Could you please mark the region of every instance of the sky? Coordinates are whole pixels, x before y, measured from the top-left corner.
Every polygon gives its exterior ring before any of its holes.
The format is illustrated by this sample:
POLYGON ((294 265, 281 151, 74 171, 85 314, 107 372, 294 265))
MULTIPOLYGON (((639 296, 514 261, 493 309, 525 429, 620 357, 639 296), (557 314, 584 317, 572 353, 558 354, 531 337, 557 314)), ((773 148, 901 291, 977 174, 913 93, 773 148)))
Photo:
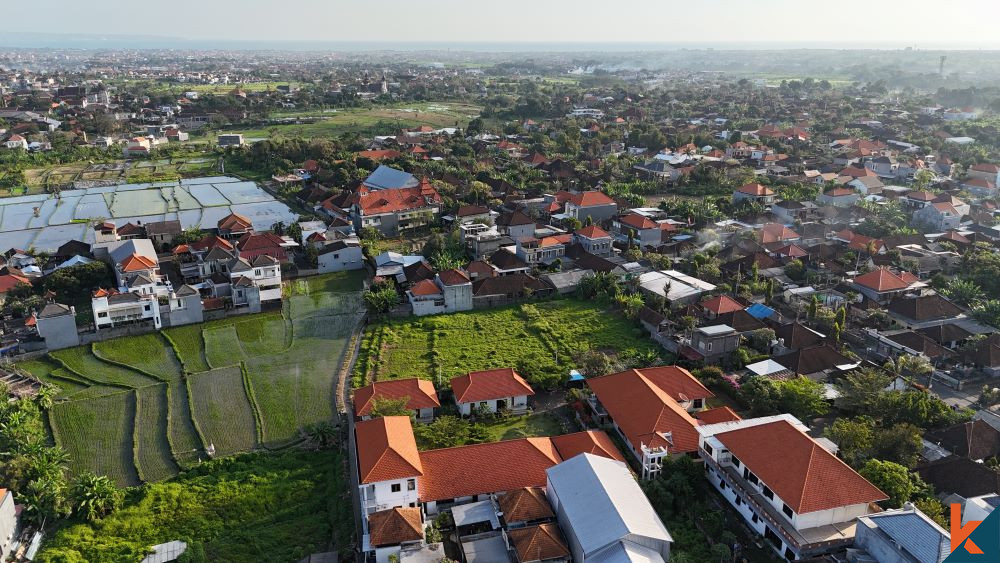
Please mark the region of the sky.
MULTIPOLYGON (((44 31, 58 34, 151 35, 198 40, 366 42, 458 42, 565 43, 569 42, 692 43, 700 46, 757 43, 785 43, 812 46, 878 46, 929 48, 1000 48, 996 25, 1000 18, 1000 0, 726 0, 696 1, 650 0, 174 0, 158 7, 72 0, 46 0, 44 31)), ((4 19, 13 22, 38 21, 38 6, 31 2, 4 2, 4 19)))

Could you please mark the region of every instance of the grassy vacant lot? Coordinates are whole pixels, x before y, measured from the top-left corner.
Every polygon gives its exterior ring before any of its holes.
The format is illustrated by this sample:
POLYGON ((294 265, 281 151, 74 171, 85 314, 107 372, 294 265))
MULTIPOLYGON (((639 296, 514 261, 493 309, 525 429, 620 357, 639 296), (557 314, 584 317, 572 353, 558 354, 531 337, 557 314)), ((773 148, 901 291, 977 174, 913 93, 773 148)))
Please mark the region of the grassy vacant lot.
POLYGON ((250 454, 203 464, 169 481, 147 485, 131 494, 121 510, 92 524, 72 522, 49 536, 35 561, 46 563, 73 561, 111 562, 138 561, 144 557, 149 546, 173 540, 183 540, 189 544, 184 561, 246 561, 295 562, 314 552, 333 551, 349 552, 353 531, 351 501, 348 495, 344 460, 336 453, 289 450, 266 455, 250 454))
POLYGON ((498 420, 491 423, 486 423, 491 436, 494 441, 506 440, 527 437, 540 437, 562 435, 564 431, 558 417, 553 414, 542 412, 520 416, 512 416, 503 420, 498 420))
POLYGON ((481 107, 465 103, 439 102, 422 102, 418 103, 331 110, 314 110, 273 114, 276 119, 299 119, 312 121, 308 123, 282 123, 265 127, 250 128, 230 127, 226 132, 241 133, 250 139, 268 138, 274 135, 293 138, 337 137, 345 133, 356 133, 367 134, 376 129, 387 126, 392 129, 409 128, 426 125, 436 128, 455 127, 464 127, 481 112, 481 107))
POLYGON ((301 427, 334 416, 336 376, 346 343, 362 308, 360 273, 326 275, 290 283, 283 311, 235 317, 143 335, 115 339, 55 352, 45 357, 20 364, 20 368, 59 388, 49 419, 56 442, 71 453, 71 473, 88 470, 107 475, 126 485, 161 480, 208 458, 206 448, 212 444, 218 457, 263 447, 279 447, 297 440, 301 427))
POLYGON ((371 380, 416 377, 433 380, 440 389, 446 387, 451 378, 472 371, 503 367, 514 367, 530 382, 545 388, 553 388, 567 378, 579 353, 592 349, 612 353, 656 352, 656 346, 631 322, 595 304, 571 299, 557 299, 490 310, 387 321, 371 325, 366 331, 354 375, 355 386, 371 380))

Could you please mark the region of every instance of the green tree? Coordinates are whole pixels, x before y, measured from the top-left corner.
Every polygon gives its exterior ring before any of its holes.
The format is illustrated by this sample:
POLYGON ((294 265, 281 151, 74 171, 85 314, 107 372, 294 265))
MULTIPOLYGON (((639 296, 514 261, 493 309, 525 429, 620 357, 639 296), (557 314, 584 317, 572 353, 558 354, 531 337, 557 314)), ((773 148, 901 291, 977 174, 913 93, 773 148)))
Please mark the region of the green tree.
POLYGON ((783 412, 789 413, 800 419, 806 419, 825 414, 829 411, 829 406, 824 397, 825 389, 822 384, 804 377, 799 377, 782 381, 779 385, 778 407, 783 412))
POLYGON ((866 368, 850 372, 836 384, 839 395, 835 402, 839 408, 849 413, 870 414, 875 408, 882 394, 891 381, 891 377, 878 370, 866 368))
POLYGON ((863 477, 888 495, 889 499, 883 503, 887 508, 898 508, 904 503, 909 501, 915 490, 914 480, 907 468, 899 464, 887 461, 872 459, 867 462, 859 472, 863 477))
POLYGON ((854 419, 844 418, 839 418, 829 427, 825 430, 824 435, 839 446, 839 456, 849 464, 856 467, 868 459, 874 443, 874 421, 866 417, 859 417, 854 419))
POLYGON ((376 418, 390 416, 411 416, 412 412, 408 407, 410 397, 406 396, 398 398, 394 398, 378 396, 373 399, 370 414, 371 417, 376 418))

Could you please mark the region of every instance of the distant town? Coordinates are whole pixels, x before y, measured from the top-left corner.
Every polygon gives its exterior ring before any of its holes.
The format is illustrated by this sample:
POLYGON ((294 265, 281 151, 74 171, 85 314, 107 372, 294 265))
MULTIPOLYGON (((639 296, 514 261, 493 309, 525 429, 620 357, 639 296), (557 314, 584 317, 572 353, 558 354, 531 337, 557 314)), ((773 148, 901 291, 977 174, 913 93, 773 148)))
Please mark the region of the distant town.
POLYGON ((127 49, 0 49, 0 394, 0 561, 250 561, 404 563, 788 561, 942 563, 953 553, 977 553, 1000 496, 1000 59, 994 51, 824 50, 481 53, 460 50, 352 53, 127 49))

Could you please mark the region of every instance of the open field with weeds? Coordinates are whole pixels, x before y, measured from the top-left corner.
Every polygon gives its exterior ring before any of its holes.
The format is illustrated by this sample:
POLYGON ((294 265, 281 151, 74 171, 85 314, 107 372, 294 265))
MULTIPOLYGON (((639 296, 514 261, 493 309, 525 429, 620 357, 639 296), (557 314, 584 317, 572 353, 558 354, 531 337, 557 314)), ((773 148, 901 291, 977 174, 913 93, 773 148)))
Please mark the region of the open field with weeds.
POLYGON ((446 388, 450 379, 471 371, 512 366, 531 383, 544 388, 553 388, 567 377, 580 353, 592 349, 619 356, 655 353, 659 350, 636 325, 596 304, 572 299, 558 299, 480 311, 385 321, 373 324, 366 330, 353 377, 355 387, 374 380, 418 377, 432 380, 438 388, 446 388))
POLYGON ((360 292, 363 276, 354 271, 289 282, 283 310, 234 317, 152 333, 109 340, 56 352, 16 366, 59 389, 49 416, 55 442, 71 453, 70 470, 73 475, 87 470, 110 476, 123 486, 161 480, 209 459, 208 448, 214 445, 216 458, 263 447, 281 447, 299 439, 301 427, 332 418, 335 410, 336 375, 350 334, 363 310, 360 292))

